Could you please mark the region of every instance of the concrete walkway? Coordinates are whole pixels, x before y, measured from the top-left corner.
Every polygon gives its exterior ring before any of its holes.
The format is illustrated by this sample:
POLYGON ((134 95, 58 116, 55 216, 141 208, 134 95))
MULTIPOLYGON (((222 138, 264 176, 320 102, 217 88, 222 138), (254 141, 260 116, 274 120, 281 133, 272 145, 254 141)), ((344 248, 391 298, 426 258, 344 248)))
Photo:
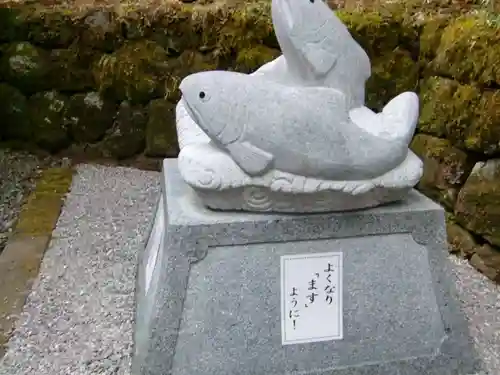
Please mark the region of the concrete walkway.
MULTIPOLYGON (((69 194, 41 266, 40 274, 29 297, 6 355, 0 365, 0 375, 34 374, 39 375, 129 375, 132 350, 132 329, 134 313, 134 292, 137 254, 146 242, 159 192, 159 173, 131 169, 83 165, 78 168, 69 194)), ((500 289, 476 271, 466 262, 453 258, 459 291, 469 319, 471 330, 489 375, 500 375, 500 289)))

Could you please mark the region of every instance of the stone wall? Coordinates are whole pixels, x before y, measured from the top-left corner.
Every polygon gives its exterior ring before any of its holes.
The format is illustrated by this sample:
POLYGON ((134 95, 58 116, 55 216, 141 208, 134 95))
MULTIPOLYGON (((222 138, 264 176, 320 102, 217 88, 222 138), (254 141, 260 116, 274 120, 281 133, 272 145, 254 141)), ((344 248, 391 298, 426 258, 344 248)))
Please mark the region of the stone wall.
MULTIPOLYGON (((177 155, 178 149, 175 131, 175 105, 179 98, 178 83, 188 74, 202 70, 219 69, 251 72, 280 54, 270 19, 270 1, 259 0, 249 4, 227 5, 166 4, 162 8, 117 10, 95 9, 82 11, 25 4, 0 5, 0 119, 0 139, 4 144, 40 148, 52 153, 72 153, 123 160, 139 155, 160 158, 177 155)), ((422 101, 421 123, 411 147, 426 161, 424 177, 418 188, 448 208, 451 249, 470 259, 472 264, 491 278, 500 282, 500 162, 495 159, 500 153, 500 108, 496 104, 500 99, 496 89, 500 81, 498 29, 494 21, 485 16, 467 17, 424 15, 416 11, 422 7, 401 7, 397 3, 393 8, 374 11, 343 11, 338 14, 371 58, 373 74, 367 85, 367 106, 378 110, 395 95, 407 90, 419 91, 422 101)))
POLYGON ((421 60, 427 62, 421 77, 420 94, 422 107, 418 134, 414 137, 411 147, 424 161, 424 175, 418 187, 422 191, 443 205, 449 211, 448 226, 450 250, 468 259, 479 270, 495 281, 500 282, 500 65, 494 62, 500 61, 500 28, 496 21, 484 15, 456 17, 449 22, 446 18, 436 19, 424 27, 421 33, 421 60))

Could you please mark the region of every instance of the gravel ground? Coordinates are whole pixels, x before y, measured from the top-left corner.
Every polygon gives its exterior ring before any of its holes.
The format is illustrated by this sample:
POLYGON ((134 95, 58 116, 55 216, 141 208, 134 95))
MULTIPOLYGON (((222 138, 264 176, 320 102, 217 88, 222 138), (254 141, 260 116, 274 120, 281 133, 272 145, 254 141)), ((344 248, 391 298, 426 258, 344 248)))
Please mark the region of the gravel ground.
POLYGON ((120 375, 129 374, 132 345, 132 324, 134 316, 134 294, 137 250, 144 245, 159 192, 159 173, 129 169, 92 166, 79 166, 55 230, 52 241, 42 263, 39 278, 35 283, 6 354, 0 367, 0 374, 75 375, 92 374, 107 375, 116 374, 120 375))
POLYGON ((2 252, 16 222, 20 210, 25 199, 34 187, 39 173, 43 168, 54 166, 67 165, 68 160, 62 160, 49 157, 39 157, 25 152, 0 149, 0 253, 2 252))
MULTIPOLYGON (((21 323, 15 333, 6 356, 0 366, 0 373, 4 375, 34 374, 39 375, 130 375, 135 278, 137 250, 145 244, 160 189, 158 173, 124 168, 101 167, 84 165, 79 167, 54 234, 54 238, 43 261, 40 275, 27 302, 21 323)), ((476 271, 465 261, 452 257, 458 287, 478 350, 484 361, 487 375, 500 375, 500 289, 476 271)))

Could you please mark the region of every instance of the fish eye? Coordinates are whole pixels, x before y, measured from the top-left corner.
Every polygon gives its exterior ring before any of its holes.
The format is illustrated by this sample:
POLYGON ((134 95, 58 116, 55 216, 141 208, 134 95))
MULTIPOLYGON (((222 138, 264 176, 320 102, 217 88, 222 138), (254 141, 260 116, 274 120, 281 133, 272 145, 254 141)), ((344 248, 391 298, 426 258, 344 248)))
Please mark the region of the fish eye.
POLYGON ((314 3, 316 1, 314 0, 308 0, 311 2, 309 3, 314 3))
POLYGON ((199 97, 200 99, 204 99, 206 96, 205 92, 204 91, 200 91, 199 93, 199 97))

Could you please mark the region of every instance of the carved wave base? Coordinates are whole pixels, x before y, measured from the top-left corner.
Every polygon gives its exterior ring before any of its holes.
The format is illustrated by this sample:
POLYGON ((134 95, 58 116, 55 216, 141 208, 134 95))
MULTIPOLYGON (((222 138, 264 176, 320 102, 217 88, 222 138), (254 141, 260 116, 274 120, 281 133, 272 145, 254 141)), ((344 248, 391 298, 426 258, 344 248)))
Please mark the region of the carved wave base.
POLYGON ((184 146, 178 157, 178 166, 182 177, 187 184, 192 187, 204 205, 214 210, 294 213, 336 212, 355 210, 373 207, 404 199, 421 178, 423 171, 423 162, 410 150, 406 159, 400 166, 375 179, 362 181, 329 181, 299 176, 277 170, 273 170, 260 177, 250 177, 241 170, 228 154, 220 150, 210 143, 197 143, 184 146))

